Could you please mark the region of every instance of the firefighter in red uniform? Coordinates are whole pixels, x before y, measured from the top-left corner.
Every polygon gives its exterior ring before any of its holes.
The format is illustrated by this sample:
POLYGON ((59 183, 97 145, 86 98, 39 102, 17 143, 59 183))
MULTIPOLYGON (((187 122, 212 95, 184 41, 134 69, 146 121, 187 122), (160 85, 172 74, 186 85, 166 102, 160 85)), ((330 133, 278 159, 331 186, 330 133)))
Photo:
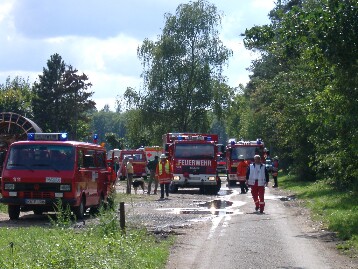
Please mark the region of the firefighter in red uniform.
POLYGON ((274 160, 272 164, 272 173, 271 173, 273 177, 274 181, 274 185, 271 187, 276 188, 278 187, 278 181, 277 176, 278 178, 279 163, 278 158, 276 155, 273 160, 274 160))
POLYGON ((169 184, 170 186, 172 176, 171 172, 171 167, 169 162, 167 159, 165 154, 160 155, 160 160, 157 166, 156 171, 156 178, 158 179, 160 186, 161 191, 161 195, 160 198, 164 200, 164 190, 167 198, 169 195, 169 184))
POLYGON ((246 184, 246 174, 248 165, 247 161, 244 160, 244 156, 240 154, 239 158, 239 162, 237 168, 237 175, 241 190, 241 194, 243 194, 247 193, 248 189, 247 185, 246 184))
POLYGON ((255 205, 255 209, 257 212, 260 208, 260 213, 264 212, 265 203, 264 199, 265 187, 268 184, 269 180, 269 174, 266 168, 266 166, 261 163, 261 159, 260 155, 255 155, 254 158, 254 163, 249 166, 247 170, 246 177, 249 186, 251 186, 251 191, 252 195, 255 205))

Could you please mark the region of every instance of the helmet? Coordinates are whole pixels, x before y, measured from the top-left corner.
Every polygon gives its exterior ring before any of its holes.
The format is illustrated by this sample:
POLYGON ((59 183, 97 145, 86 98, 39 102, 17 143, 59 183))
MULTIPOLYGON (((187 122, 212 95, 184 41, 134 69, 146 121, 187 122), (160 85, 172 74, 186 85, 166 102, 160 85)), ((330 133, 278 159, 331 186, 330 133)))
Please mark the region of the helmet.
POLYGON ((272 159, 277 160, 278 160, 278 156, 276 156, 272 159))
POLYGON ((239 155, 239 159, 238 157, 239 160, 244 160, 244 156, 243 155, 239 155))
POLYGON ((161 154, 160 157, 162 159, 166 158, 166 155, 165 154, 161 154))

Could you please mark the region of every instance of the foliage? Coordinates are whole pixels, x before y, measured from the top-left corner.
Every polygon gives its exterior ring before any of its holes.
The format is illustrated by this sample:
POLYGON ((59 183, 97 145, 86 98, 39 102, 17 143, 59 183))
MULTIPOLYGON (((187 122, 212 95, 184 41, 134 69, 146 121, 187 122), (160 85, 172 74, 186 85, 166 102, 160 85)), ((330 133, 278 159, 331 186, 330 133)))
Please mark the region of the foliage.
POLYGON ((358 206, 357 193, 350 191, 342 191, 338 190, 327 180, 320 180, 315 182, 299 181, 297 177, 292 175, 283 175, 279 178, 280 186, 294 192, 297 197, 301 200, 312 210, 312 214, 315 220, 319 221, 323 224, 323 228, 329 229, 331 231, 336 232, 338 237, 344 241, 337 247, 348 252, 354 250, 352 249, 358 250, 358 206))
POLYGON ((120 113, 102 110, 101 111, 92 113, 92 121, 91 125, 92 133, 98 134, 99 142, 106 142, 106 149, 120 148, 124 148, 124 138, 126 134, 125 117, 125 113, 120 113))
POLYGON ((145 88, 143 92, 136 92, 132 89, 128 90, 125 96, 130 101, 139 104, 141 120, 137 120, 144 124, 138 134, 146 140, 148 132, 145 128, 153 125, 157 127, 148 127, 151 132, 162 134, 169 131, 189 131, 206 132, 210 128, 208 110, 214 110, 219 118, 226 105, 230 89, 225 83, 225 79, 222 75, 222 67, 233 53, 224 46, 219 38, 218 28, 222 19, 215 6, 203 0, 188 3, 179 5, 175 15, 166 14, 166 21, 162 33, 155 42, 146 38, 138 49, 138 57, 142 60, 144 83, 145 88))
POLYGON ((280 1, 270 14, 271 24, 253 27, 245 32, 245 44, 247 48, 260 51, 263 57, 251 65, 253 73, 245 91, 253 116, 254 129, 263 132, 269 143, 275 145, 276 152, 283 159, 282 166, 294 168, 301 178, 314 179, 314 174, 331 180, 339 188, 357 188, 358 167, 349 164, 358 157, 356 149, 358 145, 357 122, 358 79, 356 75, 358 70, 358 24, 356 19, 358 15, 358 7, 356 1, 320 0, 293 0, 289 1, 280 1))
POLYGON ((39 126, 46 132, 68 132, 72 139, 80 139, 88 136, 88 125, 89 121, 88 114, 91 110, 95 109, 95 103, 89 99, 93 93, 87 91, 92 85, 86 82, 88 78, 85 74, 79 75, 77 73, 78 71, 71 66, 66 66, 60 55, 54 53, 47 62, 47 68, 43 68, 43 74, 39 76, 39 82, 34 82, 33 91, 35 95, 32 101, 34 116, 39 126))
POLYGON ((66 268, 70 269, 111 268, 163 268, 169 253, 168 250, 171 240, 165 241, 157 242, 153 236, 149 235, 144 230, 128 230, 124 236, 122 232, 113 222, 109 221, 109 216, 103 216, 97 226, 90 226, 79 229, 67 228, 68 229, 60 228, 44 229, 40 227, 16 228, 0 228, 0 247, 2 250, 0 254, 0 268, 66 268))
POLYGON ((73 223, 72 216, 72 212, 69 205, 68 205, 65 207, 64 207, 61 199, 57 199, 55 206, 56 217, 51 217, 49 214, 49 218, 51 223, 54 227, 69 228, 73 223))
POLYGON ((31 103, 33 95, 32 91, 31 86, 28 81, 23 78, 17 76, 12 81, 9 76, 6 80, 5 84, 0 84, 0 112, 13 112, 32 119, 32 108, 31 103))

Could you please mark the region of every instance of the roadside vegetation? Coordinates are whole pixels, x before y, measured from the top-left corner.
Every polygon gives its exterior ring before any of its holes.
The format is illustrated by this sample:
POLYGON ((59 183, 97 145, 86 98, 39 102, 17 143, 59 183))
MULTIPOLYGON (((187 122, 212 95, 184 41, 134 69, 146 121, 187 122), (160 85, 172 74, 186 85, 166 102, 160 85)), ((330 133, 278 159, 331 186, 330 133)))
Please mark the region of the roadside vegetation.
MULTIPOLYGON (((111 268, 164 268, 169 254, 170 245, 174 242, 170 237, 165 240, 158 239, 154 235, 148 234, 145 230, 132 227, 127 227, 125 231, 121 230, 117 212, 113 210, 101 210, 97 222, 87 225, 76 223, 68 210, 65 209, 58 213, 56 219, 51 219, 49 229, 37 226, 16 228, 0 228, 0 268, 16 268, 20 269, 27 268, 66 268, 70 269, 111 268)), ((119 205, 116 203, 115 208, 119 205)))
POLYGON ((334 232, 336 232, 337 237, 345 241, 337 246, 337 248, 350 255, 357 255, 358 251, 358 202, 357 195, 351 191, 347 191, 337 190, 334 184, 328 180, 310 181, 299 181, 296 176, 290 175, 283 175, 279 177, 280 187, 287 189, 295 193, 297 198, 303 200, 305 206, 311 210, 313 219, 322 222, 324 228, 334 232))

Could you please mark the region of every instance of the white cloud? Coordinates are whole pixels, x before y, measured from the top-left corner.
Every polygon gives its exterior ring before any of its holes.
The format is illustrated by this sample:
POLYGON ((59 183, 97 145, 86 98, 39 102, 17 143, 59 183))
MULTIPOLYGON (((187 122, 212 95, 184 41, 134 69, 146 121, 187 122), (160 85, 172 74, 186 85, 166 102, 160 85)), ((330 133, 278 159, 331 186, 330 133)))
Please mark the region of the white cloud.
MULTIPOLYGON (((123 94, 127 87, 139 88, 142 82, 140 76, 142 72, 141 63, 137 56, 137 49, 146 37, 155 41, 164 26, 164 13, 168 12, 174 14, 177 6, 181 3, 188 3, 190 0, 180 1, 151 0, 144 1, 140 0, 111 2, 113 0, 105 0, 101 2, 81 0, 64 0, 60 3, 46 0, 0 0, 0 40, 1 44, 0 57, 0 84, 5 82, 6 78, 18 76, 29 78, 30 84, 42 74, 42 69, 47 66, 47 62, 53 54, 58 53, 66 64, 70 64, 81 72, 86 74, 93 85, 91 89, 94 93, 93 98, 100 110, 106 103, 113 109, 117 96, 123 94)), ((241 35, 247 28, 268 22, 267 14, 274 6, 274 0, 212 0, 219 10, 224 12, 220 37, 225 46, 233 50, 234 55, 229 60, 229 67, 223 70, 228 79, 229 86, 235 87, 248 81, 248 73, 246 69, 257 56, 244 48, 241 35)))

